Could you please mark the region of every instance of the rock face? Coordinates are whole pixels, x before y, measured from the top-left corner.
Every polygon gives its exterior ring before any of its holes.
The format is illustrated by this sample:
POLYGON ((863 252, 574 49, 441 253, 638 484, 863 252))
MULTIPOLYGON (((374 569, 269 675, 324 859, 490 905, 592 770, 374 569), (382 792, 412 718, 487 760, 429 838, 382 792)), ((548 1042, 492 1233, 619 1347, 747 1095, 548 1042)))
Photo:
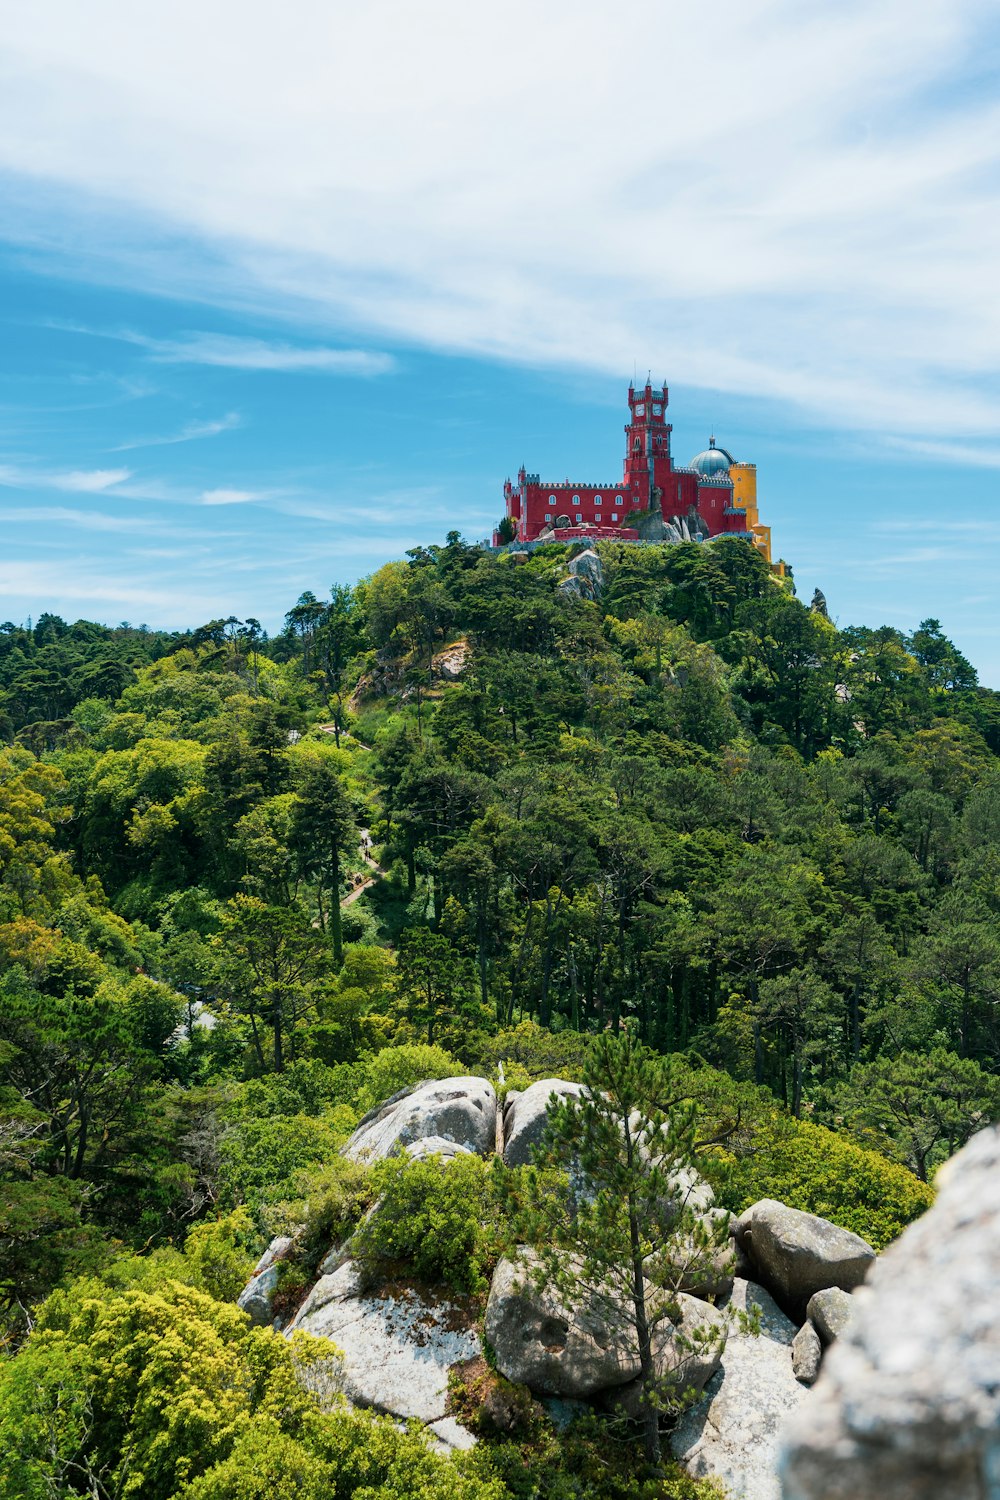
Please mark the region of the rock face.
POLYGON ((569 1307, 553 1288, 537 1289, 530 1276, 538 1261, 530 1251, 521 1250, 516 1259, 502 1259, 494 1274, 485 1319, 485 1335, 494 1352, 497 1368, 508 1380, 527 1385, 536 1394, 565 1397, 588 1397, 608 1388, 624 1384, 639 1374, 639 1362, 612 1308, 601 1300, 584 1298, 578 1306, 569 1307))
POLYGON ((476 1077, 460 1077, 426 1083, 397 1095, 364 1117, 344 1149, 344 1155, 353 1160, 370 1163, 398 1153, 417 1141, 433 1137, 482 1155, 490 1153, 495 1147, 497 1100, 489 1081, 476 1077))
POLYGON ((741 1500, 781 1500, 776 1465, 779 1429, 786 1415, 796 1407, 806 1392, 793 1375, 790 1349, 796 1330, 764 1289, 750 1282, 736 1279, 730 1305, 745 1312, 756 1306, 760 1309, 761 1335, 730 1333, 718 1373, 710 1380, 702 1400, 683 1414, 670 1440, 673 1454, 695 1477, 720 1479, 729 1494, 741 1500))
POLYGON ((736 1229, 737 1240, 761 1280, 785 1306, 804 1311, 810 1297, 818 1291, 835 1286, 849 1292, 862 1283, 877 1257, 874 1249, 858 1236, 814 1215, 791 1208, 774 1200, 766 1199, 755 1204, 741 1216, 736 1229))
POLYGON ((1000 1130, 980 1132, 938 1175, 939 1196, 931 1209, 885 1252, 865 1286, 853 1296, 853 1320, 829 1352, 816 1388, 785 1434, 781 1469, 786 1500, 993 1500, 1000 1494, 1000 1130))
POLYGON ((531 1165, 533 1149, 540 1144, 546 1123, 548 1105, 553 1092, 558 1098, 578 1097, 585 1091, 581 1085, 554 1078, 537 1081, 524 1091, 510 1091, 505 1102, 503 1115, 504 1135, 504 1164, 509 1167, 531 1165))
POLYGON ((273 1318, 273 1299, 278 1287, 279 1269, 277 1264, 272 1264, 253 1277, 237 1298, 237 1306, 249 1315, 252 1324, 259 1327, 271 1325, 273 1318))
MULTIPOLYGON (((355 1264, 349 1261, 317 1282, 287 1332, 300 1329, 331 1339, 343 1356, 338 1384, 351 1401, 403 1419, 414 1418, 426 1424, 441 1424, 446 1417, 447 1377, 450 1366, 482 1352, 473 1313, 437 1296, 430 1302, 412 1288, 397 1288, 391 1292, 365 1292, 355 1264)), ((458 1424, 448 1424, 447 1428, 435 1428, 436 1435, 452 1447, 462 1445, 466 1438, 453 1430, 458 1424)))

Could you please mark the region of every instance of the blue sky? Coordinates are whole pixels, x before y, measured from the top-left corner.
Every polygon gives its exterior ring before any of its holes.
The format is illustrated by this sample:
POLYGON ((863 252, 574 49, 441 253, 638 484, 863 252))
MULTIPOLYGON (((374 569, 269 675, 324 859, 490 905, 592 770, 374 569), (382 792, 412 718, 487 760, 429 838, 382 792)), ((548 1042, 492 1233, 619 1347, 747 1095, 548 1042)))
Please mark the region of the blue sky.
POLYGON ((1000 25, 990 4, 745 0, 691 7, 670 0, 478 7, 452 1, 180 0, 156 13, 116 0, 52 0, 9 9, 0 23, 0 620, 58 613, 173 627, 251 613, 273 629, 300 592, 355 578, 452 528, 484 537, 500 515, 502 482, 522 461, 545 476, 611 480, 621 471, 625 388, 634 368, 670 384, 676 458, 686 461, 715 433, 738 457, 757 462, 762 512, 806 599, 819 584, 841 623, 914 625, 936 615, 991 685, 1000 686, 996 575, 1000 558, 1000 302, 995 291, 1000 252, 1000 25))

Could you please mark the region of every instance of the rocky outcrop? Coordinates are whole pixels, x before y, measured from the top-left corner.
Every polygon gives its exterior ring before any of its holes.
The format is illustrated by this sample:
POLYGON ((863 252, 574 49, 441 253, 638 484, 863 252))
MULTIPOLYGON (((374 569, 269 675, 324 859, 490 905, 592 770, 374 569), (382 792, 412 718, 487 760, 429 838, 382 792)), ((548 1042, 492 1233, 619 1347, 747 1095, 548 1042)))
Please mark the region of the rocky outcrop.
POLYGON ((469 1076, 425 1083, 397 1095, 365 1116, 345 1147, 343 1154, 353 1160, 369 1163, 397 1154, 415 1142, 434 1137, 484 1156, 493 1151, 495 1143, 497 1103, 494 1090, 487 1080, 469 1076))
POLYGON ((630 1381, 639 1374, 639 1361, 621 1314, 608 1299, 584 1296, 572 1307, 550 1285, 540 1289, 532 1278, 539 1260, 531 1251, 521 1249, 515 1259, 502 1259, 494 1274, 485 1319, 485 1335, 494 1353, 497 1370, 512 1382, 527 1385, 535 1394, 565 1397, 587 1397, 630 1381))
POLYGON ((768 1287, 784 1306, 803 1315, 810 1296, 833 1286, 849 1292, 861 1284, 877 1258, 874 1249, 860 1237, 817 1216, 787 1206, 775 1200, 765 1199, 755 1204, 742 1215, 735 1226, 736 1239, 761 1282, 768 1287))
POLYGON ((853 1297, 852 1320, 828 1354, 817 1387, 785 1433, 781 1467, 785 1500, 994 1500, 1000 1489, 1000 1131, 992 1128, 975 1137, 937 1176, 939 1194, 932 1208, 884 1253, 867 1282, 853 1297))
POLYGON ((469 641, 463 638, 452 643, 433 655, 431 661, 431 668, 434 678, 448 682, 457 681, 468 664, 471 652, 469 641))
POLYGON ((585 1092, 582 1085, 555 1078, 537 1081, 524 1091, 511 1091, 507 1096, 503 1109, 504 1164, 510 1168, 531 1165, 534 1150, 541 1142, 546 1123, 548 1105, 554 1094, 557 1098, 578 1097, 585 1092))
POLYGON ((474 1311, 441 1296, 430 1298, 410 1286, 393 1285, 392 1289, 366 1290, 356 1264, 349 1260, 331 1275, 320 1278, 287 1331, 301 1330, 330 1339, 339 1351, 336 1382, 351 1401, 403 1419, 415 1419, 427 1425, 435 1424, 435 1434, 453 1448, 466 1442, 449 1428, 440 1429, 446 1417, 449 1367, 482 1352, 474 1311))
POLYGON ((273 1303, 280 1279, 279 1266, 291 1249, 293 1242, 291 1236, 278 1236, 273 1239, 257 1263, 248 1282, 237 1299, 237 1306, 248 1314, 254 1326, 269 1326, 274 1318, 273 1303))
POLYGON ((672 1453, 695 1477, 720 1479, 729 1494, 742 1500, 781 1500, 775 1465, 780 1427, 786 1417, 799 1403, 806 1392, 793 1374, 790 1348, 797 1330, 764 1289, 740 1278, 735 1282, 730 1305, 740 1312, 759 1310, 761 1330, 759 1335, 730 1331, 719 1369, 709 1383, 702 1399, 682 1415, 671 1437, 672 1453))

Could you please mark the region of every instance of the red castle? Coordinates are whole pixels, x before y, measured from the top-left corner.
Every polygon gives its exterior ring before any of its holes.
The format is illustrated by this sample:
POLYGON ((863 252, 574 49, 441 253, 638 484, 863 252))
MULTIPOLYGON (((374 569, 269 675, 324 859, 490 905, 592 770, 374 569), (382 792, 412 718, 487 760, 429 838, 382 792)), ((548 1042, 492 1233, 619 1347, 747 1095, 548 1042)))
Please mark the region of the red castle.
MULTIPOLYGON (((659 538, 644 518, 653 515, 661 533, 705 539, 723 534, 743 534, 770 557, 769 529, 758 524, 755 465, 737 463, 727 451, 715 446, 715 440, 687 466, 674 466, 670 446, 672 426, 666 419, 668 387, 654 387, 648 381, 643 390, 629 386, 630 423, 625 427, 627 443, 622 479, 616 483, 599 484, 578 482, 542 483, 539 476, 520 469, 516 484, 505 481, 504 498, 514 542, 530 542, 550 535, 559 540, 586 539, 638 540, 641 532, 651 540, 659 538)), ((500 533, 494 533, 494 545, 500 544, 500 533)))

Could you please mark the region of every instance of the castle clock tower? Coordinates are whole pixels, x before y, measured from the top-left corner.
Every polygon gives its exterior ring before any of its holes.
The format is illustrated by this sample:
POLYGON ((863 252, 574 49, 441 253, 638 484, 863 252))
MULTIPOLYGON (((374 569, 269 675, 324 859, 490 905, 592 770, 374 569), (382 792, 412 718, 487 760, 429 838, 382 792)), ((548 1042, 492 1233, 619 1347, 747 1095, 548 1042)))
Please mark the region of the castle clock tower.
POLYGON ((625 481, 633 498, 640 501, 641 509, 648 510, 666 495, 673 470, 670 451, 671 424, 666 421, 668 390, 666 386, 654 387, 648 380, 645 387, 638 390, 630 385, 628 395, 630 421, 625 430, 627 441, 625 465, 625 481))

